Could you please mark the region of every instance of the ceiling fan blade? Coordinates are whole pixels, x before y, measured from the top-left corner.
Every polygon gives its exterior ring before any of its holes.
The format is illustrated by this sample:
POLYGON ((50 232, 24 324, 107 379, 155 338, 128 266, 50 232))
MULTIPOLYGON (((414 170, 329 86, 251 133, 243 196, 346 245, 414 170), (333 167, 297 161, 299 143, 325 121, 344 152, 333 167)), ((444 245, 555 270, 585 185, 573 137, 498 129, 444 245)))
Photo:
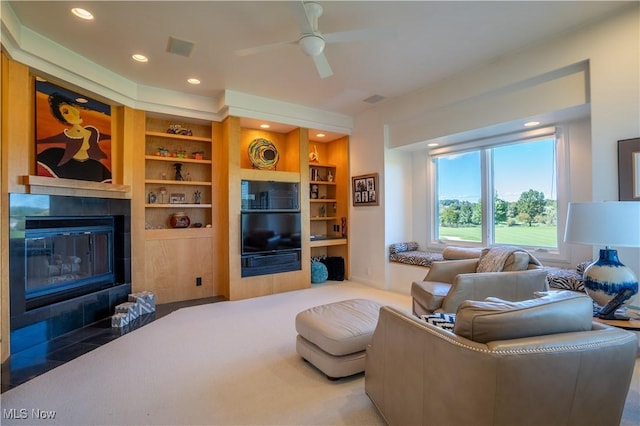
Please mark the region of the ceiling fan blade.
POLYGON ((366 29, 323 34, 323 37, 326 43, 354 42, 361 41, 383 40, 388 39, 392 39, 396 37, 397 33, 396 29, 392 28, 381 28, 377 29, 366 29))
POLYGON ((305 5, 303 1, 295 1, 290 3, 290 7, 292 10, 302 33, 305 34, 314 32, 312 18, 307 13, 305 5))
POLYGON ((324 53, 320 54, 312 57, 318 72, 319 76, 323 79, 332 76, 333 72, 324 53))
POLYGON ((280 42, 248 48, 237 50, 233 53, 237 56, 245 56, 264 52, 273 50, 289 45, 297 44, 299 42, 297 40, 293 41, 280 42))

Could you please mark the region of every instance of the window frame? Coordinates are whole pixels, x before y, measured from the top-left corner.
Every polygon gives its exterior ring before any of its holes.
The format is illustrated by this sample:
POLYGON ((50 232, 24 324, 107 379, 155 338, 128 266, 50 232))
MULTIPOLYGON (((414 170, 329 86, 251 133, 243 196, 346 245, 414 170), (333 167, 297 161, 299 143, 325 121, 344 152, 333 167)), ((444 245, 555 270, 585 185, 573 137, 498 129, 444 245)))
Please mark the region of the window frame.
POLYGON ((491 148, 502 146, 528 142, 555 136, 556 142, 556 157, 555 166, 556 180, 557 248, 547 248, 535 246, 520 246, 524 249, 531 251, 540 260, 557 261, 566 261, 569 256, 568 246, 564 243, 563 238, 566 221, 567 206, 569 199, 569 178, 570 174, 569 151, 569 145, 566 134, 566 129, 562 126, 555 126, 491 137, 466 142, 459 144, 435 148, 428 151, 427 156, 427 166, 429 182, 428 188, 430 193, 429 200, 430 222, 427 229, 429 233, 427 240, 432 249, 441 249, 447 245, 452 245, 451 241, 435 239, 438 232, 438 210, 439 206, 437 182, 437 172, 435 161, 438 157, 474 151, 480 151, 480 166, 482 217, 481 242, 463 241, 455 242, 455 245, 467 247, 482 247, 506 245, 494 242, 494 228, 493 219, 494 195, 492 177, 492 169, 491 148))

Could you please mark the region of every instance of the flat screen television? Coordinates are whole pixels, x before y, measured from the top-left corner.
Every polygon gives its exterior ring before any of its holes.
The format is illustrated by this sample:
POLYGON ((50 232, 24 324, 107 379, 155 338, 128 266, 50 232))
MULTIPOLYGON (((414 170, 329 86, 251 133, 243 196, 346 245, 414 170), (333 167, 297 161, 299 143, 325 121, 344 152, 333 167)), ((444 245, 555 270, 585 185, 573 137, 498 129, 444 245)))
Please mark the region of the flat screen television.
POLYGON ((255 254, 272 253, 301 249, 301 214, 298 212, 241 212, 241 231, 242 235, 241 250, 243 255, 255 254))

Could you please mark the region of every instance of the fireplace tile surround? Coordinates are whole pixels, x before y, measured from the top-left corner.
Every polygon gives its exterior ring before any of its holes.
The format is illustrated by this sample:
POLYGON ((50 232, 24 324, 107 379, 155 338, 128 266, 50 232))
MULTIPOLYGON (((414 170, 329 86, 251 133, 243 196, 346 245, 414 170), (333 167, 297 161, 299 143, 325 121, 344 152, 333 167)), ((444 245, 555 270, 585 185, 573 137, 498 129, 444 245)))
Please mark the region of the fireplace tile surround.
POLYGON ((116 305, 125 301, 131 291, 130 206, 130 200, 117 198, 103 198, 11 193, 9 197, 9 226, 10 230, 9 259, 11 353, 15 353, 50 340, 108 317, 112 314, 116 305), (35 217, 48 219, 62 217, 69 219, 93 217, 112 217, 114 225, 113 240, 113 282, 104 283, 92 289, 89 294, 71 295, 70 299, 57 302, 33 309, 27 309, 24 286, 25 230, 27 219, 35 217))

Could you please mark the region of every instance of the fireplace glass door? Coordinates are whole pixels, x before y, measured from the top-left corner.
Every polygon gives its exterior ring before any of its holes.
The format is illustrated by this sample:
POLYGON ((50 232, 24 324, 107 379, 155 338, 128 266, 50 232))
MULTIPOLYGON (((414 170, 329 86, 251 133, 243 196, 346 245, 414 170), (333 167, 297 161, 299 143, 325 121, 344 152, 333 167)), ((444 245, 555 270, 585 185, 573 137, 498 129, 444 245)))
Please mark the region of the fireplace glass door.
MULTIPOLYGON (((28 306, 30 299, 43 299, 62 292, 76 291, 83 287, 92 287, 102 282, 112 282, 114 277, 112 248, 113 244, 113 228, 100 226, 90 226, 76 229, 72 228, 40 229, 27 230, 25 237, 25 294, 28 306)), ((36 303, 40 305, 47 303, 36 303)))

